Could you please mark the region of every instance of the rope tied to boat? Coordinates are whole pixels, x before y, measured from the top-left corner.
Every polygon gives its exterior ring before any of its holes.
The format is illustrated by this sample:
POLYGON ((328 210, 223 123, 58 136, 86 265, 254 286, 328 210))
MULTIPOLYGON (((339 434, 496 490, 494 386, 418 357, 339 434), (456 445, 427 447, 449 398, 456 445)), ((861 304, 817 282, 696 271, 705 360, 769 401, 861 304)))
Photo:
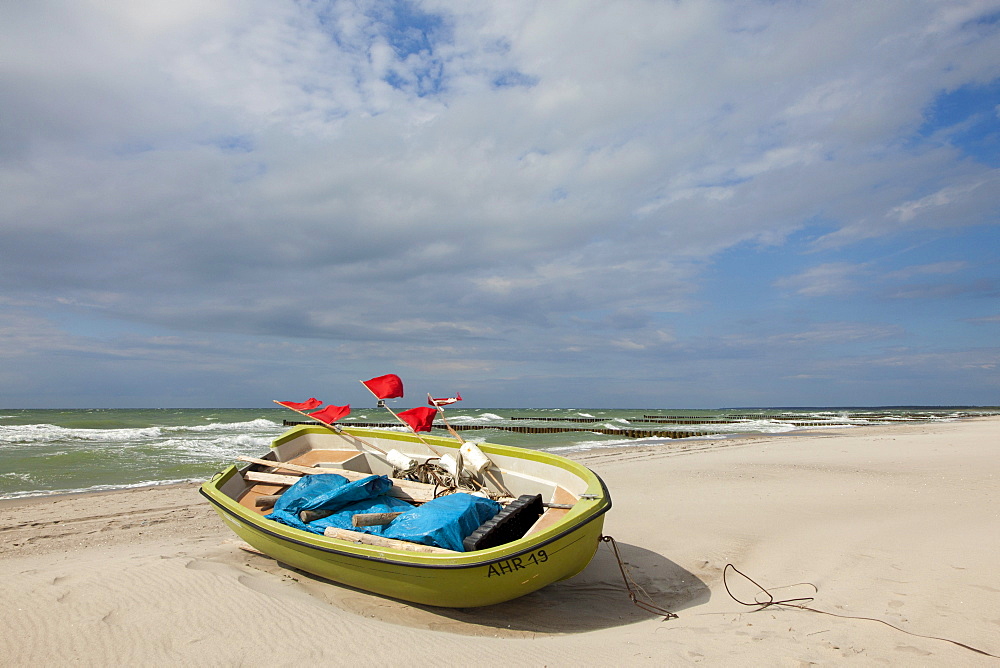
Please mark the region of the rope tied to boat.
POLYGON ((633 579, 629 570, 621 555, 615 539, 610 536, 602 535, 599 540, 609 545, 617 561, 627 592, 632 603, 644 611, 663 616, 663 621, 678 618, 677 614, 660 607, 654 603, 652 597, 633 579), (640 601, 640 594, 645 599, 640 601))

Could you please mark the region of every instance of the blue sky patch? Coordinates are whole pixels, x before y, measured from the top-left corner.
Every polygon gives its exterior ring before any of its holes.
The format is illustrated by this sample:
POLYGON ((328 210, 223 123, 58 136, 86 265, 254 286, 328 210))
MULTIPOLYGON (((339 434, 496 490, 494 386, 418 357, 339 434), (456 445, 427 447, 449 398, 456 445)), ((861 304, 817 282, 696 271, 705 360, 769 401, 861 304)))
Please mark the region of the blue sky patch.
POLYGON ((942 132, 951 143, 973 158, 993 167, 1000 167, 1000 78, 986 85, 967 85, 950 92, 940 94, 925 112, 926 121, 920 132, 925 138, 942 132))

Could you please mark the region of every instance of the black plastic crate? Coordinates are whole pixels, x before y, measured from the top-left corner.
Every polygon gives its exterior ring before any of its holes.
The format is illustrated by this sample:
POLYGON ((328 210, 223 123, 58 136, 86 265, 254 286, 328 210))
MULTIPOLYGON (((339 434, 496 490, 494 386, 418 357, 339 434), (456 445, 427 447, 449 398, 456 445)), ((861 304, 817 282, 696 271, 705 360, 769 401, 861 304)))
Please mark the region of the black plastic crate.
POLYGON ((538 495, 523 495, 508 504, 495 516, 481 525, 478 529, 464 539, 463 544, 465 551, 472 551, 485 549, 508 543, 523 537, 544 511, 542 496, 538 495))

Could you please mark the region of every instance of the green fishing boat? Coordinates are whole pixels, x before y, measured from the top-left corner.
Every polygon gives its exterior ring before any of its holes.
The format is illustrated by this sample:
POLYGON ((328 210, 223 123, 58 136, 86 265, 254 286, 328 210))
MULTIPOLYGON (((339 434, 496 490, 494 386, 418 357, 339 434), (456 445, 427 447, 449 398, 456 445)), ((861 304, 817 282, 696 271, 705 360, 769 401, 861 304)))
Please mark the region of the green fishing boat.
MULTIPOLYGON (((200 491, 212 504, 227 526, 249 545, 281 563, 337 583, 417 604, 460 608, 491 605, 520 597, 583 571, 594 555, 602 533, 604 515, 611 507, 611 498, 601 479, 585 466, 555 454, 481 442, 473 447, 456 439, 387 430, 298 425, 273 442, 270 452, 258 459, 242 458, 246 465, 233 465, 203 484, 200 491), (331 474, 364 484, 374 476, 385 476, 392 485, 387 495, 423 507, 450 491, 490 496, 502 511, 465 539, 460 550, 331 527, 321 533, 276 521, 273 508, 300 480, 316 474, 331 474), (453 470, 457 459, 459 489, 447 490, 443 484, 414 481, 401 468, 413 470, 447 462, 453 470)), ((391 528, 399 517, 384 525, 391 528)))

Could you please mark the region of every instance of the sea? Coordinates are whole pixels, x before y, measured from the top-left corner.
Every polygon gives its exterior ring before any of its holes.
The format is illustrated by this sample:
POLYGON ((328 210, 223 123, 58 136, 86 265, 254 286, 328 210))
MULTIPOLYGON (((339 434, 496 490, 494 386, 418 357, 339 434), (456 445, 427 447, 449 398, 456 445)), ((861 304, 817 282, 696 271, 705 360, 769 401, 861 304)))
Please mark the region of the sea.
MULTIPOLYGON (((92 492, 205 480, 234 462, 238 455, 260 456, 291 423, 304 418, 278 407, 238 409, 0 409, 0 500, 71 493, 92 492)), ((456 404, 446 408, 445 419, 467 442, 491 442, 554 452, 568 456, 593 449, 658 445, 665 447, 691 439, 721 439, 743 434, 773 434, 835 426, 841 427, 926 421, 951 421, 977 415, 997 414, 997 410, 958 407, 781 409, 746 408, 701 410, 644 409, 543 409, 463 408, 456 404)), ((375 408, 355 411, 339 424, 383 425, 376 428, 404 430, 387 410, 375 408)), ((447 436, 439 418, 432 433, 447 436)))

